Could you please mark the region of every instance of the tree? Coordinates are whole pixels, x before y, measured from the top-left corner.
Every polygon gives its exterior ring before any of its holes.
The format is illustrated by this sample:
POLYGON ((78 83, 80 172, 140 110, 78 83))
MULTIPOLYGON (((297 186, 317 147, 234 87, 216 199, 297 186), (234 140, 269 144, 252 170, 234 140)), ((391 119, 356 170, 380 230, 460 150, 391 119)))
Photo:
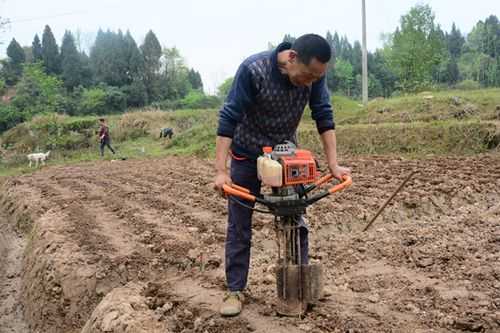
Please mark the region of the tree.
POLYGON ((14 39, 13 38, 7 49, 7 54, 10 59, 11 62, 16 65, 20 65, 25 62, 26 58, 25 59, 25 54, 23 49, 18 42, 14 39))
POLYGON ((388 49, 380 49, 375 52, 373 56, 369 57, 369 61, 368 64, 369 68, 369 72, 380 82, 382 91, 382 96, 386 97, 390 97, 393 92, 394 92, 397 80, 396 75, 391 71, 386 54, 388 49), (370 58, 373 60, 370 62, 370 58))
POLYGON ((455 23, 453 23, 452 26, 451 32, 448 34, 446 34, 446 42, 448 50, 453 59, 458 59, 460 56, 462 52, 463 45, 465 44, 465 39, 462 35, 460 31, 456 27, 455 23))
POLYGON ((7 52, 8 60, 4 63, 4 68, 2 69, 3 75, 8 85, 14 85, 18 81, 22 74, 22 66, 26 59, 24 50, 14 38, 8 45, 7 52))
POLYGON ((295 41, 297 39, 289 34, 285 34, 284 39, 283 37, 283 42, 287 42, 293 44, 295 41))
POLYGON ((42 46, 39 39, 38 35, 36 34, 33 40, 32 44, 32 48, 33 62, 43 61, 43 55, 42 46))
POLYGON ((230 77, 226 79, 218 88, 217 96, 222 100, 224 101, 229 93, 230 90, 232 86, 234 79, 234 77, 230 77))
POLYGON ((200 73, 194 70, 195 69, 190 69, 188 73, 188 80, 190 84, 193 89, 203 91, 203 85, 200 73))
POLYGON ((63 37, 61 48, 61 56, 62 78, 64 82, 64 86, 69 90, 72 91, 74 87, 82 84, 82 64, 81 57, 76 47, 73 35, 70 31, 66 31, 63 37))
POLYGON ((351 96, 351 91, 355 76, 354 77, 353 68, 350 62, 342 58, 338 59, 335 65, 334 78, 335 81, 334 88, 336 90, 342 91, 346 96, 351 96))
POLYGON ((340 39, 339 48, 339 57, 352 63, 352 47, 348 40, 347 36, 345 36, 340 39))
POLYGON ((60 74, 60 62, 59 49, 50 27, 46 24, 42 37, 42 58, 46 73, 49 74, 60 74))
POLYGON ((147 90, 148 96, 150 102, 157 100, 160 96, 159 89, 160 91, 160 59, 162 55, 162 49, 160 44, 155 34, 150 30, 146 35, 144 42, 140 48, 142 53, 144 65, 143 80, 147 90))
POLYGON ((23 115, 23 119, 30 119, 33 115, 44 112, 63 112, 64 99, 62 86, 62 82, 57 78, 46 74, 40 62, 33 64, 25 64, 22 77, 17 86, 16 94, 12 101, 12 105, 23 115))
POLYGON ((434 15, 429 5, 417 5, 401 18, 401 28, 398 27, 393 35, 392 44, 392 49, 390 53, 390 60, 391 68, 399 77, 401 88, 408 91, 414 91, 426 86, 432 79, 432 72, 436 65, 438 65, 443 56, 444 47, 439 37, 439 33, 434 22, 434 15))
POLYGON ((162 96, 167 99, 180 99, 187 95, 190 89, 190 84, 188 78, 188 70, 185 65, 184 60, 176 46, 172 48, 166 48, 163 50, 162 65, 162 69, 163 87, 162 96))
POLYGON ((123 86, 132 81, 129 79, 129 75, 127 55, 127 47, 125 39, 121 30, 116 33, 109 30, 105 32, 99 30, 94 44, 91 49, 90 60, 92 70, 95 80, 99 83, 104 83, 107 85, 119 87, 123 86))
POLYGON ((135 41, 131 35, 129 31, 127 31, 124 38, 124 55, 126 66, 126 74, 127 84, 131 84, 138 79, 142 79, 141 74, 144 67, 143 58, 139 49, 135 41))

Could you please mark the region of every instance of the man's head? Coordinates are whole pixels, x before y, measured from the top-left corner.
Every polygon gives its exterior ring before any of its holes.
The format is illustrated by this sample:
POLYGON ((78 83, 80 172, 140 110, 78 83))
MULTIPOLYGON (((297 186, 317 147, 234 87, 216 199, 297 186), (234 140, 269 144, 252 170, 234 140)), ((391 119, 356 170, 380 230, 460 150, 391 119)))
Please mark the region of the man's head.
POLYGON ((106 122, 105 118, 99 118, 99 122, 102 124, 105 124, 105 120, 106 122))
POLYGON ((307 34, 300 37, 293 43, 291 48, 287 54, 285 67, 290 80, 295 86, 307 86, 320 79, 326 72, 328 63, 331 57, 331 48, 327 41, 321 36, 313 34, 307 34))

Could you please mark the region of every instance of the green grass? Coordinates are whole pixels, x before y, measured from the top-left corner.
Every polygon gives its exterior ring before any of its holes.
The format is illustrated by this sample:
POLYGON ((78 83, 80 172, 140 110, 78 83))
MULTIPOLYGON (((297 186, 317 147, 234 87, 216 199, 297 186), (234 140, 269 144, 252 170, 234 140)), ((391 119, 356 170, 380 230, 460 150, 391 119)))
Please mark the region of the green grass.
MULTIPOLYGON (((337 127, 338 149, 341 155, 384 154, 396 154, 411 157, 421 157, 427 154, 456 155, 483 153, 496 147, 500 141, 500 89, 431 92, 386 99, 371 100, 366 108, 358 102, 343 96, 332 96, 337 127)), ((114 146, 118 152, 114 157, 107 150, 105 159, 121 158, 136 159, 159 158, 170 155, 184 155, 214 158, 218 110, 179 110, 172 113, 146 109, 107 117, 114 146), (172 140, 158 138, 161 127, 173 127, 175 135, 172 140)), ((3 134, 0 139, 3 144, 8 141, 7 153, 0 162, 0 177, 33 172, 36 168, 28 169, 25 155, 38 147, 43 151, 52 146, 56 145, 47 165, 73 164, 100 160, 97 138, 94 132, 98 129, 97 117, 68 117, 56 115, 38 116, 31 122, 19 126, 3 134), (74 145, 74 149, 62 149, 68 147, 74 145)), ((311 112, 307 108, 299 128, 299 144, 318 153, 322 150, 311 112)))

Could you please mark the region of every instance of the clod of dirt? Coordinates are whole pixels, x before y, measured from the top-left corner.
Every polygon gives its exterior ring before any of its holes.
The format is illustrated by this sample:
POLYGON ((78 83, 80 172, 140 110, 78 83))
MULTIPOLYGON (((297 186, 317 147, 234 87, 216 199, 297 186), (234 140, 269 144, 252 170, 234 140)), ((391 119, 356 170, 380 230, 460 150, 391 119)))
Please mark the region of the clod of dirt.
POLYGON ((83 329, 81 333, 98 333, 103 332, 126 333, 163 333, 168 332, 164 323, 157 320, 154 313, 146 303, 146 298, 140 294, 144 288, 138 284, 132 283, 124 287, 114 289, 103 299, 93 312, 83 329))

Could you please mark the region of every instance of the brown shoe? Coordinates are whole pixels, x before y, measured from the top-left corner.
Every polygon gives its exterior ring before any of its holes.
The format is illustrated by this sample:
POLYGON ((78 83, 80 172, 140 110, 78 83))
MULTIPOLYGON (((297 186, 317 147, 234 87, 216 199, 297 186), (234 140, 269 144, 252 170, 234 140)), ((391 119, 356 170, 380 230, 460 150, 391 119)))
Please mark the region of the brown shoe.
POLYGON ((239 315, 242 309, 242 304, 244 300, 244 297, 242 293, 238 291, 234 292, 227 292, 223 299, 223 302, 220 309, 220 314, 223 316, 235 316, 239 315))

